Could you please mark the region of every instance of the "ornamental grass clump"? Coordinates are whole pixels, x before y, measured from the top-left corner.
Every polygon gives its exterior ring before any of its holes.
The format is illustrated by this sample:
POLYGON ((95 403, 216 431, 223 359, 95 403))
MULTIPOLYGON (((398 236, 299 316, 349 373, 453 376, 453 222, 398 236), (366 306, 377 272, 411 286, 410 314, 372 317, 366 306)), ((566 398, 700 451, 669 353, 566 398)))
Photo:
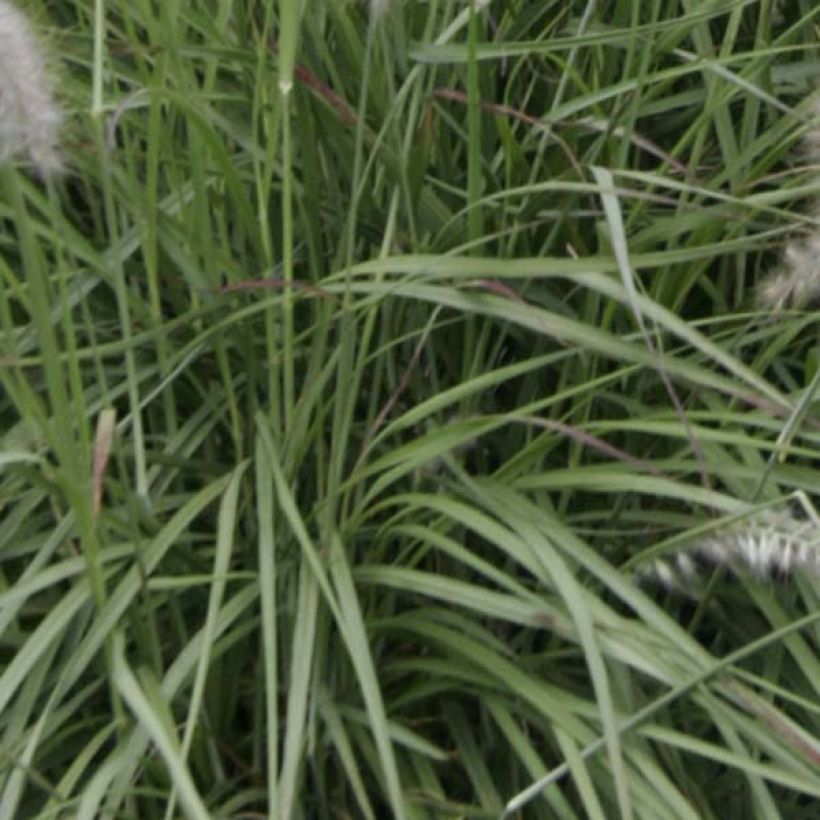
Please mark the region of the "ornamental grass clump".
POLYGON ((43 176, 54 174, 62 168, 58 147, 62 115, 61 110, 54 97, 48 73, 47 62, 41 43, 27 17, 14 5, 6 0, 0 0, 0 162, 25 160, 43 176))
MULTIPOLYGON (((58 100, 72 100, 70 134, 58 147, 71 176, 43 186, 28 137, 5 135, 7 166, 0 168, 0 819, 111 818, 359 818, 363 820, 809 818, 820 794, 818 542, 818 311, 749 312, 749 284, 766 276, 771 244, 791 213, 808 237, 812 171, 806 162, 780 187, 792 159, 789 135, 808 130, 777 101, 809 100, 817 79, 817 15, 772 23, 772 3, 423 2, 419 0, 291 2, 0 0, 5 26, 25 18, 45 36, 40 79, 59 66, 58 100), (658 558, 706 588, 694 601, 635 573, 658 558)), ((0 77, 4 101, 19 118, 33 97, 0 77)), ((0 43, 5 73, 19 68, 16 38, 0 43)))

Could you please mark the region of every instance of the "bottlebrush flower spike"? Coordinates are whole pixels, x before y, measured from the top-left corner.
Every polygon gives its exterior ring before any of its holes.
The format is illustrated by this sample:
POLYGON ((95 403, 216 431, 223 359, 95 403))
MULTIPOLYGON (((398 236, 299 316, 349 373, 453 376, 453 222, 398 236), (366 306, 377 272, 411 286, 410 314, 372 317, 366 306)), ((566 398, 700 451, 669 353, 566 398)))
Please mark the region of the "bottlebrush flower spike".
MULTIPOLYGON (((816 225, 810 234, 790 241, 785 248, 780 266, 764 278, 758 289, 757 300, 759 307, 775 311, 791 306, 803 307, 820 299, 820 225, 816 225)), ((803 140, 805 157, 812 163, 820 163, 820 93, 815 93, 808 105, 807 112, 810 123, 803 140)), ((820 220, 820 210, 815 202, 815 220, 820 220)))
POLYGON ((46 60, 40 43, 29 21, 19 9, 8 0, 0 0, 0 161, 16 160, 25 157, 43 177, 53 174, 62 168, 58 147, 62 113, 54 99, 48 77, 46 60))
POLYGON ((659 583, 667 589, 685 594, 692 594, 701 584, 703 571, 723 567, 732 572, 747 572, 759 580, 784 580, 799 571, 820 578, 820 520, 808 500, 801 494, 799 499, 809 518, 800 520, 789 511, 777 512, 765 511, 697 542, 693 546, 666 559, 656 559, 638 571, 641 578, 659 583))

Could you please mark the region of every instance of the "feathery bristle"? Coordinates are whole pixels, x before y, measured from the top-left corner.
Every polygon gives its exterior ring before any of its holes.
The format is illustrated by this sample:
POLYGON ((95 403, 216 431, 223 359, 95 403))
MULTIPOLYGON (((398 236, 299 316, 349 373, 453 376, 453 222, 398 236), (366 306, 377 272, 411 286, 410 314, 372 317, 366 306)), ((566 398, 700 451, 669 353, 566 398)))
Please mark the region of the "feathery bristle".
POLYGON ((786 579, 795 572, 804 572, 811 576, 820 577, 820 529, 815 521, 798 520, 789 513, 777 514, 765 513, 748 520, 742 524, 714 534, 696 543, 691 547, 665 559, 657 559, 639 571, 641 577, 658 583, 671 591, 688 594, 698 587, 701 567, 723 567, 734 573, 745 572, 762 581, 786 579))
POLYGON ((17 7, 7 0, 0 0, 0 161, 9 161, 25 157, 44 177, 58 172, 62 166, 58 150, 59 133, 62 120, 62 113, 53 96, 48 77, 44 53, 29 21, 17 7))
MULTIPOLYGON (((777 312, 787 307, 803 308, 820 300, 820 226, 816 226, 809 235, 796 238, 786 245, 780 265, 763 279, 758 288, 757 301, 759 307, 777 312)), ((820 162, 820 93, 815 93, 807 105, 807 114, 810 124, 803 138, 804 153, 809 162, 820 162)))

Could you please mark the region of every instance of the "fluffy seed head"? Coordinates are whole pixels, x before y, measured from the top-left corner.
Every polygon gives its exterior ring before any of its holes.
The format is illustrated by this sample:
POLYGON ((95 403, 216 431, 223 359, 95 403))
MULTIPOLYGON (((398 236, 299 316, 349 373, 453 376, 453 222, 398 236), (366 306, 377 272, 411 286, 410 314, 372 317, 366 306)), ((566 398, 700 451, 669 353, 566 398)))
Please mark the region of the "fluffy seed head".
POLYGON ((820 299, 820 227, 812 235, 791 241, 784 250, 781 266, 764 278, 759 287, 757 295, 758 305, 762 308, 778 311, 790 306, 805 307, 820 299))
POLYGON ((803 521, 787 514, 762 514, 734 527, 697 542, 690 548, 667 559, 656 559, 639 572, 642 577, 656 582, 667 589, 679 593, 691 593, 700 586, 699 570, 702 565, 709 567, 723 567, 732 572, 745 571, 761 581, 783 579, 798 571, 820 578, 820 531, 815 520, 803 521))
POLYGON ((22 12, 8 0, 0 0, 0 162, 24 158, 34 166, 41 175, 47 176, 60 170, 61 163, 58 151, 58 143, 62 114, 53 97, 47 74, 46 61, 40 44, 29 22, 22 12))
MULTIPOLYGON (((760 308, 776 311, 789 307, 805 307, 820 300, 820 226, 815 226, 811 234, 791 240, 784 250, 781 264, 764 278, 757 291, 757 303, 760 308)), ((804 151, 807 160, 812 163, 820 163, 820 93, 815 93, 808 102, 806 113, 809 125, 803 139, 804 151)))

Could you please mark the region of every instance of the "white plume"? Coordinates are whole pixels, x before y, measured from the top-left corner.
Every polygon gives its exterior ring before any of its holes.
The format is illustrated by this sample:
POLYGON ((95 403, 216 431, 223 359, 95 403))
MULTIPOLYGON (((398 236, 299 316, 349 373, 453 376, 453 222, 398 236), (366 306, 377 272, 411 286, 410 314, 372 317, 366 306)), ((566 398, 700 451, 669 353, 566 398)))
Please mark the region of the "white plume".
MULTIPOLYGON (((780 266, 767 275, 760 284, 757 293, 757 303, 762 308, 777 311, 787 307, 803 308, 820 300, 820 226, 816 225, 810 233, 793 239, 786 245, 780 266)), ((815 93, 808 102, 807 111, 809 126, 803 138, 804 153, 807 159, 814 164, 820 162, 820 93, 815 93)), ((820 220, 820 203, 815 202, 813 207, 815 220, 820 220)))
POLYGON ((642 578, 654 581, 671 590, 685 594, 691 594, 699 589, 705 571, 722 566, 732 572, 747 572, 759 580, 782 580, 799 571, 814 577, 820 577, 820 526, 815 512, 805 499, 804 508, 809 515, 807 519, 796 518, 790 511, 776 513, 765 511, 696 542, 689 548, 665 558, 656 559, 638 571, 642 578))
POLYGON ((61 170, 61 164, 58 147, 62 113, 53 96, 47 70, 47 64, 42 47, 29 21, 19 9, 8 0, 0 0, 0 163, 25 158, 41 175, 47 176, 61 170))

